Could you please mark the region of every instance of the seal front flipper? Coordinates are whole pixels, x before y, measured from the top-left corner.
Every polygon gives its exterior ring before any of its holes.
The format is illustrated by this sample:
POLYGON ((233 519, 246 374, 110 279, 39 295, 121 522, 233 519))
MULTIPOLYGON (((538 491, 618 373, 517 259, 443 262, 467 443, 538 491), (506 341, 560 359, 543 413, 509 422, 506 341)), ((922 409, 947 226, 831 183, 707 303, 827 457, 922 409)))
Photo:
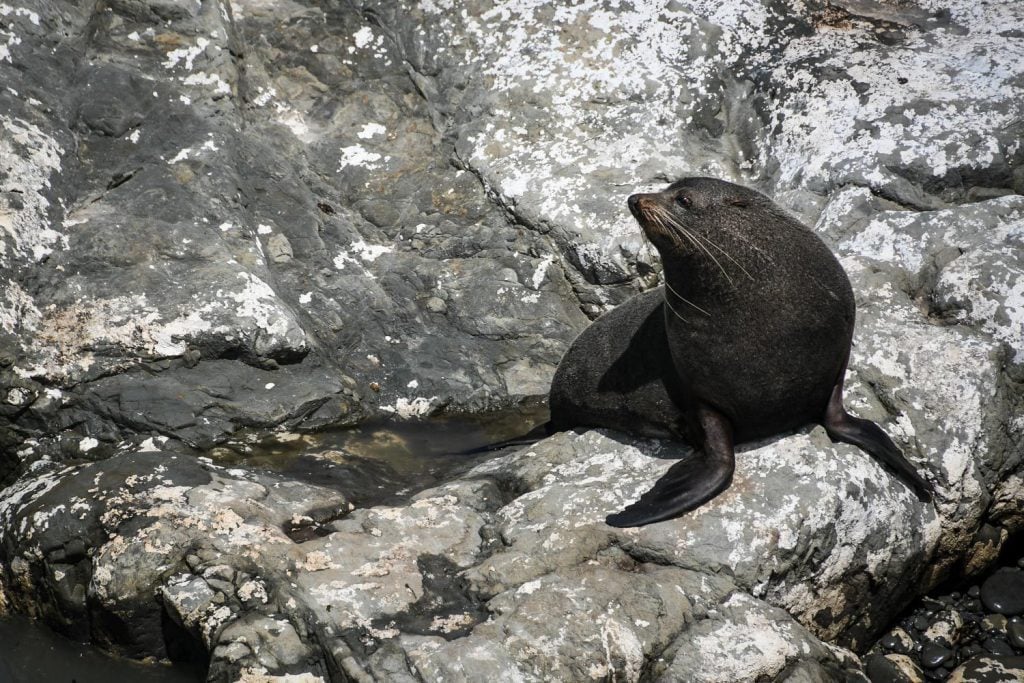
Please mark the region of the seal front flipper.
POLYGON ((890 438, 878 425, 871 421, 849 415, 845 410, 842 403, 843 373, 833 391, 822 424, 833 441, 840 441, 857 446, 894 471, 913 489, 918 498, 924 502, 930 502, 933 498, 934 490, 932 484, 920 476, 916 470, 890 438))
POLYGON ((711 408, 701 407, 697 416, 703 431, 702 447, 695 458, 687 458, 676 463, 636 502, 628 506, 621 512, 609 515, 605 523, 618 528, 636 527, 671 519, 700 506, 715 497, 730 485, 735 466, 732 426, 725 416, 711 408))

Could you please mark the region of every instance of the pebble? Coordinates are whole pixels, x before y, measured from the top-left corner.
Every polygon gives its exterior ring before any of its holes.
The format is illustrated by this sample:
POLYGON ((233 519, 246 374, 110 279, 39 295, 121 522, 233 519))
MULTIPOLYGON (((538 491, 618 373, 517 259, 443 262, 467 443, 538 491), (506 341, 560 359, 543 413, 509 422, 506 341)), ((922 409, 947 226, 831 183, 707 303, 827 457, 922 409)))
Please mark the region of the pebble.
POLYGON ((879 642, 883 648, 895 653, 907 655, 911 654, 915 649, 916 644, 913 638, 904 629, 896 627, 879 642))
POLYGON ((922 666, 926 669, 936 669, 953 658, 953 651, 937 643, 928 643, 923 646, 920 655, 922 666))
POLYGON ((988 610, 1009 616, 1024 613, 1024 570, 1017 568, 1004 568, 997 571, 984 581, 981 587, 980 594, 982 602, 988 610))
POLYGON ((924 631, 930 626, 929 621, 927 617, 922 615, 915 618, 913 622, 913 628, 919 631, 924 631))
POLYGON ((884 648, 891 651, 897 651, 901 646, 900 640, 891 633, 880 639, 879 644, 884 648))
POLYGON ((986 616, 981 624, 981 628, 986 631, 992 633, 1003 633, 1009 623, 1006 617, 1000 614, 986 616))
POLYGON ((1006 630, 1009 642, 1013 647, 1024 652, 1024 621, 1016 617, 1008 623, 1006 630))
POLYGON ((964 623, 963 617, 956 611, 947 609, 940 613, 921 635, 926 641, 933 642, 948 648, 955 646, 960 641, 964 623))
POLYGON ((1000 637, 989 637, 983 643, 983 647, 989 652, 998 656, 1012 656, 1016 653, 1006 640, 1000 637))
POLYGON ((909 656, 897 654, 884 655, 878 654, 872 654, 865 658, 865 672, 869 680, 873 683, 919 683, 924 680, 924 675, 919 666, 909 656))
POLYGON ((964 660, 968 660, 984 653, 984 649, 975 644, 971 644, 961 650, 961 658, 964 660))
POLYGON ((980 586, 976 585, 972 585, 967 592, 968 597, 972 598, 978 598, 980 595, 980 586))

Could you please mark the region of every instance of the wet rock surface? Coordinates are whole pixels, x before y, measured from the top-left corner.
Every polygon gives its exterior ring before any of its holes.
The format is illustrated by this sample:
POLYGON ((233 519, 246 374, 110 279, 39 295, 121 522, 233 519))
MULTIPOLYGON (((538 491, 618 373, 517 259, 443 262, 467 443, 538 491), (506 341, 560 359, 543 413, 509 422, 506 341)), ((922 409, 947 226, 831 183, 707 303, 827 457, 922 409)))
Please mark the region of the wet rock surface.
POLYGON ((1010 680, 1019 664, 1018 568, 892 628, 909 601, 961 572, 979 576, 1024 527, 1024 304, 1024 149, 1021 145, 1024 10, 1017 2, 723 2, 452 5, 442 1, 41 3, 0 3, 0 565, 0 609, 33 615, 64 632, 126 655, 200 661, 213 681, 303 676, 308 680, 551 680, 863 680, 865 676, 1010 680), (601 521, 645 490, 685 449, 601 432, 558 434, 526 449, 412 487, 395 466, 319 449, 296 456, 293 466, 262 467, 245 448, 247 438, 520 405, 544 396, 558 359, 589 319, 658 282, 658 268, 625 209, 624 198, 684 174, 709 174, 763 189, 816 230, 840 255, 857 297, 859 313, 846 400, 851 412, 880 422, 939 492, 927 506, 867 456, 811 427, 741 449, 733 488, 696 514, 637 531, 613 531, 601 521), (408 489, 385 501, 375 486, 408 489))

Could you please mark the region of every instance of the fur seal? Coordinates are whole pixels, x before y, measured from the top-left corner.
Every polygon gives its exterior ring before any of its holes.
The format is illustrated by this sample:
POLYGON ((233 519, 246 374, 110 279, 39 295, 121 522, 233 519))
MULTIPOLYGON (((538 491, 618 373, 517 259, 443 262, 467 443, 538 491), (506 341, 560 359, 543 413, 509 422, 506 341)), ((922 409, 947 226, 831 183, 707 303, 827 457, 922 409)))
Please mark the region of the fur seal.
POLYGON ((819 422, 833 440, 854 444, 896 472, 924 500, 930 500, 933 490, 876 423, 849 415, 843 407, 842 394, 854 326, 855 304, 850 282, 835 256, 817 235, 759 192, 714 178, 696 177, 678 180, 659 193, 630 195, 627 206, 662 259, 665 285, 637 296, 599 318, 578 337, 557 367, 550 393, 551 428, 561 430, 579 426, 607 427, 647 436, 680 438, 692 444, 698 456, 675 463, 638 501, 606 519, 611 526, 634 527, 674 518, 711 500, 730 485, 734 469, 734 445, 819 422))

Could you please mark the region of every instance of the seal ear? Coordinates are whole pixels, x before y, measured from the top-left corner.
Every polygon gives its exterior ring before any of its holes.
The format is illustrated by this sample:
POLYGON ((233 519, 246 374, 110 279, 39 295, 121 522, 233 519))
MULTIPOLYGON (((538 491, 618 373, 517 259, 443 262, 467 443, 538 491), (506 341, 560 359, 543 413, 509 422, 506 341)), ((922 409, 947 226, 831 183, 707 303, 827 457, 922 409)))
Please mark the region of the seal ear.
POLYGON ((733 206, 742 208, 746 208, 750 206, 750 201, 746 198, 735 197, 727 200, 727 203, 733 206))

